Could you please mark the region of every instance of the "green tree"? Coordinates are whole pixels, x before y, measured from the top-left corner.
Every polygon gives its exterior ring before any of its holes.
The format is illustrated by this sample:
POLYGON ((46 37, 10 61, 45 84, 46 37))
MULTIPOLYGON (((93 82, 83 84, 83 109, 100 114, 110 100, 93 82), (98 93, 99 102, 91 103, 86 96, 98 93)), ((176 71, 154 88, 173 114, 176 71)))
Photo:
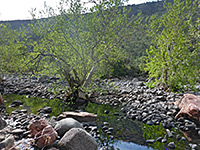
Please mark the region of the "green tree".
POLYGON ((147 52, 148 55, 145 67, 145 71, 148 71, 149 77, 154 79, 148 84, 151 86, 155 86, 160 85, 166 90, 175 90, 184 88, 186 86, 192 89, 199 77, 198 71, 200 66, 199 58, 197 57, 199 53, 199 41, 194 35, 193 31, 195 31, 196 22, 195 21, 195 16, 198 16, 197 12, 199 12, 197 5, 199 3, 195 0, 174 0, 174 3, 164 4, 167 9, 167 13, 158 19, 154 16, 151 21, 150 25, 149 36, 153 39, 152 44, 150 48, 147 52))
POLYGON ((17 31, 11 29, 9 25, 8 24, 6 25, 0 24, 0 65, 0 73, 17 73, 23 69, 24 71, 25 67, 24 69, 22 65, 23 63, 23 55, 21 55, 21 53, 22 43, 18 41, 19 35, 17 31))
POLYGON ((58 75, 69 83, 69 92, 72 93, 72 97, 78 98, 81 88, 86 87, 91 83, 91 79, 107 73, 101 69, 109 68, 109 64, 115 63, 123 59, 125 53, 120 45, 123 43, 124 39, 133 34, 141 19, 139 16, 128 18, 128 11, 125 7, 121 7, 125 4, 123 0, 100 0, 92 1, 93 7, 89 8, 85 7, 79 0, 61 0, 58 8, 60 15, 56 14, 54 9, 46 6, 44 13, 49 15, 48 19, 39 20, 36 24, 30 24, 27 34, 26 43, 28 49, 25 50, 27 59, 27 63, 34 67, 33 69, 41 74, 54 75, 58 75))

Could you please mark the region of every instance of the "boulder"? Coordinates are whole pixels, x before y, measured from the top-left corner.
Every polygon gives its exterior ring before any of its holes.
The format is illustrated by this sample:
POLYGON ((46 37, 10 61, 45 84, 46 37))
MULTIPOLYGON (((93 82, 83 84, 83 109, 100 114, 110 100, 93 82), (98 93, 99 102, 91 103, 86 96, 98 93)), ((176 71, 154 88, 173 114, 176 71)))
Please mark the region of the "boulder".
POLYGON ((62 114, 58 116, 58 120, 65 118, 72 118, 80 122, 89 122, 96 121, 97 119, 97 115, 93 114, 94 113, 82 112, 63 112, 62 114))
POLYGON ((57 134, 53 128, 46 120, 40 119, 41 120, 36 120, 32 121, 30 125, 29 126, 29 130, 31 134, 31 135, 34 139, 35 140, 35 144, 40 148, 46 147, 46 146, 50 145, 56 140, 57 134))
POLYGON ((59 149, 62 150, 97 150, 98 148, 98 146, 96 142, 91 135, 84 130, 80 128, 73 128, 66 132, 65 134, 58 143, 59 149))
POLYGON ((55 128, 56 132, 57 130, 58 135, 62 137, 64 134, 72 128, 83 128, 83 126, 76 120, 72 118, 67 118, 63 119, 57 122, 57 123, 54 128, 55 128))
POLYGON ((192 94, 184 94, 184 96, 180 99, 176 103, 180 110, 176 116, 174 117, 177 118, 183 116, 191 117, 192 118, 198 120, 200 123, 200 97, 196 96, 192 94))

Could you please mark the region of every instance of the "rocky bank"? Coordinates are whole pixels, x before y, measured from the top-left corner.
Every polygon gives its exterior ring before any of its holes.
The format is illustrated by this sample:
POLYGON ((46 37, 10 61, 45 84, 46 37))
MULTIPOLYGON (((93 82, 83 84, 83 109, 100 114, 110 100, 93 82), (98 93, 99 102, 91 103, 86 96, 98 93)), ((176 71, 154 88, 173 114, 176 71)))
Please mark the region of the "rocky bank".
MULTIPOLYGON (((168 93, 158 88, 152 89, 149 88, 145 85, 146 79, 142 77, 139 78, 130 78, 118 79, 118 78, 106 80, 98 85, 106 90, 102 93, 94 93, 91 97, 92 100, 99 103, 112 105, 115 106, 121 106, 121 111, 125 114, 128 119, 136 120, 140 121, 149 125, 155 125, 162 124, 166 130, 166 134, 162 137, 158 137, 157 139, 149 139, 145 142, 150 143, 154 143, 155 141, 166 142, 168 137, 174 136, 172 129, 178 130, 179 129, 185 133, 185 137, 181 137, 176 135, 177 140, 183 140, 186 138, 192 141, 188 146, 188 149, 199 149, 200 145, 200 126, 199 122, 192 119, 188 118, 181 117, 175 120, 175 117, 179 110, 178 106, 172 104, 182 97, 184 93, 174 94, 176 93, 168 93), (114 88, 103 83, 112 83, 118 87, 114 88)), ((60 90, 60 94, 55 95, 49 90, 55 82, 56 83, 61 85, 66 83, 59 81, 58 78, 44 76, 40 78, 31 77, 6 76, 4 82, 0 83, 0 92, 2 93, 9 94, 14 93, 14 94, 38 96, 49 99, 56 98, 63 99, 64 91, 60 90)), ((27 136, 28 133, 27 126, 31 119, 35 118, 39 119, 44 116, 50 123, 55 124, 58 120, 55 118, 48 119, 48 115, 44 112, 42 116, 38 116, 31 114, 27 114, 26 110, 20 110, 20 112, 14 112, 10 115, 3 117, 11 126, 11 128, 16 130, 5 129, 7 130, 3 133, 12 133, 9 135, 15 135, 15 137, 20 139, 27 136)), ((173 141, 168 144, 168 148, 176 149, 176 145, 173 141)), ((197 91, 195 94, 200 96, 200 91, 197 91)), ((2 134, 1 139, 2 140, 6 139, 2 134)))

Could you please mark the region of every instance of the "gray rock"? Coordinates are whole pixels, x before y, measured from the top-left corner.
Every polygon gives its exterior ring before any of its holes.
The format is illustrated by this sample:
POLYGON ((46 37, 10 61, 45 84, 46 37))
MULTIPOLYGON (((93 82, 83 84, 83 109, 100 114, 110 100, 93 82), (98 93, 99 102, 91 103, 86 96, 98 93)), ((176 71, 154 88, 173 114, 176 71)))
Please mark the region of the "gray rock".
POLYGON ((52 108, 48 106, 41 108, 37 111, 40 113, 42 113, 47 114, 52 112, 52 108))
POLYGON ((153 139, 148 139, 150 140, 146 140, 146 143, 154 143, 156 141, 153 139))
POLYGON ((166 140, 165 138, 161 140, 162 143, 166 143, 167 142, 167 138, 166 140))
POLYGON ((10 136, 1 142, 0 143, 0 149, 3 150, 3 149, 8 150, 12 147, 14 146, 14 137, 12 136, 10 136))
POLYGON ((72 129, 65 133, 65 134, 62 138, 58 143, 59 149, 62 150, 97 150, 98 148, 98 146, 96 142, 91 135, 84 130, 79 128, 72 128, 72 129))
POLYGON ((12 134, 14 134, 18 135, 23 134, 24 130, 20 129, 16 129, 12 131, 12 134))
POLYGON ((170 142, 168 145, 169 148, 171 149, 175 149, 175 143, 174 142, 170 142))
POLYGON ((0 130, 4 128, 5 126, 6 128, 7 123, 6 122, 3 118, 2 119, 0 115, 0 130))
POLYGON ((199 150, 198 145, 197 144, 193 144, 192 143, 191 148, 195 150, 199 150))
POLYGON ((16 100, 12 102, 9 106, 10 107, 15 107, 23 105, 23 102, 19 100, 16 100))
POLYGON ((172 138, 173 136, 172 132, 168 129, 166 129, 167 134, 169 138, 172 138))
POLYGON ((39 78, 39 82, 45 83, 49 81, 49 77, 45 75, 39 78))
POLYGON ((56 132, 57 130, 58 135, 62 137, 64 134, 72 128, 83 128, 83 126, 76 120, 72 118, 67 118, 63 119, 57 122, 57 123, 54 128, 55 128, 56 132))

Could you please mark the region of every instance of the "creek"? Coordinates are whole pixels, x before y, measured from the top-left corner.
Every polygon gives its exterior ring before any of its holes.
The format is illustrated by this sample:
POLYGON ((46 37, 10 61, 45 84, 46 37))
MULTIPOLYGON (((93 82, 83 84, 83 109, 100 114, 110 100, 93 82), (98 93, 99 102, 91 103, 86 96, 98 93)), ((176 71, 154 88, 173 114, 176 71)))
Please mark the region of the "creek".
MULTIPOLYGON (((189 142, 185 139, 177 140, 177 135, 184 137, 183 134, 179 130, 173 129, 173 137, 169 138, 164 136, 166 132, 162 125, 148 125, 141 122, 129 119, 120 111, 120 107, 107 105, 102 103, 101 105, 92 103, 88 103, 87 106, 80 108, 76 108, 76 110, 80 110, 89 112, 94 113, 98 115, 98 119, 96 122, 88 123, 84 124, 87 130, 96 140, 99 146, 99 149, 103 149, 103 147, 107 150, 152 150, 156 149, 167 150, 167 144, 173 141, 176 145, 176 149, 183 150, 187 146, 189 142), (148 141, 148 139, 157 139, 158 137, 167 138, 167 142, 162 142, 156 141, 151 144, 151 141, 148 141), (96 130, 90 130, 93 128, 96 127, 96 130)), ((6 102, 5 101, 6 108, 6 112, 10 113, 15 110, 26 109, 31 113, 37 114, 39 109, 48 106, 52 108, 52 113, 48 115, 53 116, 57 116, 65 111, 71 111, 71 110, 75 111, 74 108, 67 107, 61 100, 55 99, 45 99, 32 97, 28 98, 24 96, 10 94, 8 95, 4 95, 6 102), (23 102, 23 106, 17 108, 7 107, 15 100, 19 100, 23 102)))

